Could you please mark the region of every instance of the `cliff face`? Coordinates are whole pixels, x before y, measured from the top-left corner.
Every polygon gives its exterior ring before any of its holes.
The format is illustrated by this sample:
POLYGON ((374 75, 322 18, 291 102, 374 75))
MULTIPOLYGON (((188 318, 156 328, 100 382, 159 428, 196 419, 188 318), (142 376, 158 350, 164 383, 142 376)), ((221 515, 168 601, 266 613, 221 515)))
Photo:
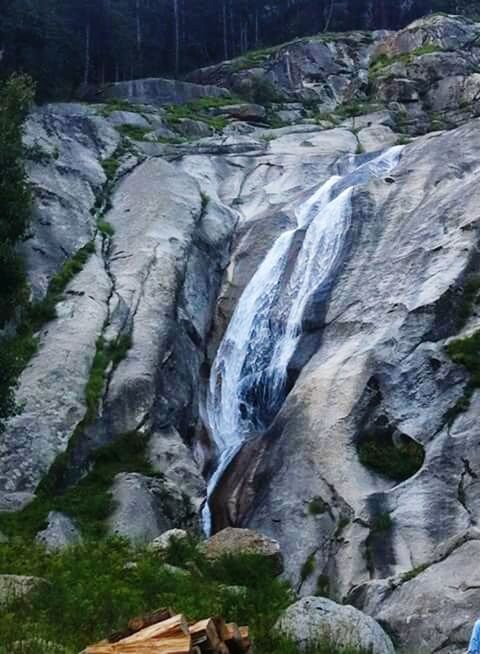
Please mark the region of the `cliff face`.
POLYGON ((239 105, 236 99, 224 98, 181 111, 146 105, 49 105, 34 111, 27 125, 26 140, 37 154, 28 165, 36 199, 31 239, 24 244, 34 299, 43 298, 52 277, 69 257, 92 241, 95 247, 57 306, 57 317, 41 329, 39 350, 21 376, 17 396, 24 409, 9 421, 0 443, 0 508, 11 511, 28 503, 60 454, 64 454, 58 488, 71 487, 92 469, 95 450, 130 434, 142 434, 148 441, 145 455, 156 476, 130 470, 117 475, 112 489, 117 503, 109 529, 135 539, 150 539, 170 526, 198 526, 208 480, 209 510, 203 510, 203 523, 218 529, 229 524, 256 528, 281 541, 288 574, 303 595, 319 591, 356 605, 383 622, 407 648, 447 653, 462 651, 480 598, 472 562, 479 548, 477 422, 480 401, 462 360, 474 367, 476 356, 455 340, 477 334, 480 137, 478 115, 480 25, 453 17, 429 17, 397 33, 340 35, 335 41, 310 39, 193 74, 193 81, 251 94, 257 105, 239 105), (92 399, 92 378, 103 361, 100 388, 92 399))

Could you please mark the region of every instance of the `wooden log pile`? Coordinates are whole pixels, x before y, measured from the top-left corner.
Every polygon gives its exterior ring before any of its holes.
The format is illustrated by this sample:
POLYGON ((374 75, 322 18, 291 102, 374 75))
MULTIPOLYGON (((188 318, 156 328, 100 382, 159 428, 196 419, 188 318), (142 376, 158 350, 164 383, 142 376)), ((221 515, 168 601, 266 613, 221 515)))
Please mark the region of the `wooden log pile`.
POLYGON ((81 654, 251 654, 252 649, 248 627, 239 627, 233 623, 226 623, 222 617, 214 617, 195 622, 188 622, 184 615, 175 613, 169 609, 160 609, 150 614, 134 618, 129 621, 128 626, 125 630, 113 634, 107 639, 89 647, 81 654))

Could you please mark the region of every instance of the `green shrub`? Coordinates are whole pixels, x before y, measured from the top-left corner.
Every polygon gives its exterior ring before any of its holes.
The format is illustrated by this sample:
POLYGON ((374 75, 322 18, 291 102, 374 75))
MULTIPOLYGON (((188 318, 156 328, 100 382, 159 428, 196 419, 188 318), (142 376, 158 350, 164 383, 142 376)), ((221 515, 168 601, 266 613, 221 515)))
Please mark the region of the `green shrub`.
POLYGON ((318 515, 322 514, 326 512, 328 508, 328 506, 325 502, 320 496, 315 496, 309 503, 308 510, 311 515, 318 515))
POLYGON ((361 440, 357 445, 360 462, 367 467, 394 481, 402 481, 412 476, 422 467, 425 455, 423 447, 418 443, 412 439, 404 440, 403 444, 395 445, 390 436, 381 436, 373 434, 361 440))
POLYGON ((411 52, 393 56, 391 57, 385 54, 379 55, 376 59, 371 62, 369 69, 369 78, 374 79, 382 75, 385 71, 385 69, 398 62, 407 65, 411 64, 418 57, 427 54, 444 51, 438 45, 430 44, 418 48, 411 52))
POLYGON ((102 220, 97 221, 97 226, 101 234, 106 237, 111 237, 114 235, 115 231, 114 227, 108 221, 102 220))
POLYGON ((139 107, 133 104, 126 100, 118 99, 113 99, 108 101, 106 105, 102 107, 99 113, 105 117, 110 116, 113 112, 118 111, 122 111, 136 113, 140 113, 139 107))

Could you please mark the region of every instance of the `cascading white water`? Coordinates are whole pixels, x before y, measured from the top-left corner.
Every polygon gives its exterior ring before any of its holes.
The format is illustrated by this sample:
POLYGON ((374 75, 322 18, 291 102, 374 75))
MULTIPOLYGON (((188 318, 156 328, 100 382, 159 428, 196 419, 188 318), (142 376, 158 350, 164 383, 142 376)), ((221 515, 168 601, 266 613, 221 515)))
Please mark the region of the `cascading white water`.
POLYGON ((352 215, 351 199, 354 188, 366 183, 372 176, 384 176, 398 164, 402 148, 398 146, 355 168, 355 161, 351 161, 351 171, 341 177, 334 176, 324 184, 296 211, 297 227, 284 233, 277 239, 241 296, 212 366, 207 399, 207 415, 210 432, 218 450, 217 466, 208 484, 207 499, 203 512, 203 527, 206 534, 211 532, 211 517, 208 501, 223 473, 242 446, 246 439, 267 429, 284 401, 287 390, 288 367, 302 336, 302 323, 309 303, 327 291, 335 277, 341 264, 352 215))

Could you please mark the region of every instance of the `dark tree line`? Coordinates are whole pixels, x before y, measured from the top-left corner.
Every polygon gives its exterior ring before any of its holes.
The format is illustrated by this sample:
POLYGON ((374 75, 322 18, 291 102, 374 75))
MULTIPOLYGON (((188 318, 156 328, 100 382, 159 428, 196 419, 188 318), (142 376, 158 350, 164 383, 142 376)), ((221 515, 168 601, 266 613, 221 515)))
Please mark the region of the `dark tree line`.
POLYGON ((28 72, 37 80, 41 94, 45 97, 68 97, 82 85, 144 76, 179 75, 190 69, 239 55, 248 50, 278 43, 295 37, 317 32, 355 29, 396 28, 421 15, 435 10, 460 11, 480 3, 467 0, 0 0, 0 73, 4 76, 13 71, 28 72))

